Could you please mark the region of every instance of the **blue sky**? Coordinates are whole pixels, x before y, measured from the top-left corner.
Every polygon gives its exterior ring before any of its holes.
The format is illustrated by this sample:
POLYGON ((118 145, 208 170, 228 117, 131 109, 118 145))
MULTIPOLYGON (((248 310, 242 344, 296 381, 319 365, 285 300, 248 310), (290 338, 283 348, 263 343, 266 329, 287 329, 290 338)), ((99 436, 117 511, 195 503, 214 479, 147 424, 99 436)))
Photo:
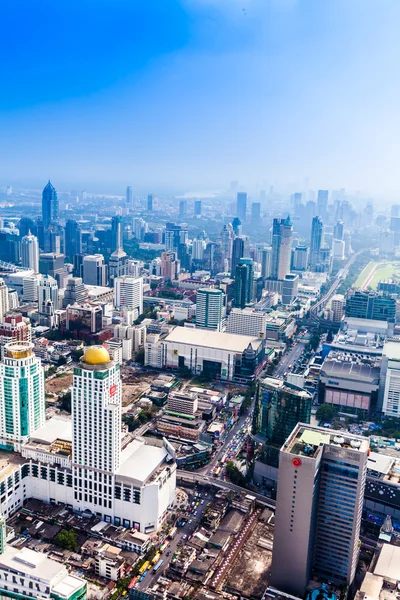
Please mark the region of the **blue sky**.
POLYGON ((149 0, 15 0, 1 5, 0 68, 0 182, 39 184, 50 176, 57 185, 120 192, 130 183, 139 190, 188 189, 226 186, 232 178, 250 189, 257 184, 299 185, 308 175, 311 187, 344 187, 373 194, 400 190, 398 162, 400 131, 400 37, 398 33, 400 3, 395 0, 149 0))

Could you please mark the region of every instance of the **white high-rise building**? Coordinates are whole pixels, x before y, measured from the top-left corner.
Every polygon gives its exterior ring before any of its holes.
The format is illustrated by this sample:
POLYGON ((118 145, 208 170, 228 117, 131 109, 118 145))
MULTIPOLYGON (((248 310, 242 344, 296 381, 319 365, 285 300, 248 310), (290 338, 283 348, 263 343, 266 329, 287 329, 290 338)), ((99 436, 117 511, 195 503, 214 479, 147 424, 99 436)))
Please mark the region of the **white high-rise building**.
POLYGON ((223 294, 222 290, 216 289, 201 288, 197 291, 196 300, 196 326, 221 331, 223 319, 223 294))
POLYGON ((386 416, 400 418, 400 342, 393 340, 386 342, 384 346, 382 363, 381 368, 381 389, 383 390, 382 413, 386 416))
POLYGON ((24 302, 34 302, 38 300, 38 294, 39 282, 43 277, 40 273, 34 273, 36 274, 31 274, 23 279, 23 298, 24 302))
POLYGON ((257 311, 251 308, 246 308, 242 309, 238 308, 233 308, 228 317, 226 327, 226 332, 239 335, 249 335, 260 338, 265 338, 266 334, 267 314, 261 311, 257 311))
POLYGON ((192 243, 192 259, 195 260, 203 260, 204 256, 204 251, 206 247, 206 242, 202 239, 194 239, 192 243))
POLYGON ((124 307, 137 310, 139 315, 143 313, 143 277, 126 276, 114 278, 114 300, 116 308, 122 308, 124 307))
POLYGON ((38 309, 40 314, 48 314, 49 302, 52 305, 53 311, 58 310, 58 288, 57 281, 52 277, 48 275, 44 275, 38 282, 38 309))
POLYGON ((340 322, 345 314, 345 308, 346 302, 345 298, 343 294, 336 294, 332 297, 331 302, 332 320, 335 322, 340 322))
POLYGON ((88 255, 84 256, 83 261, 82 267, 83 273, 83 280, 86 285, 106 286, 107 282, 107 266, 104 262, 104 256, 101 254, 96 254, 92 255, 88 255))
POLYGON ((39 253, 38 238, 28 232, 28 235, 22 238, 21 246, 22 262, 22 266, 31 269, 36 273, 40 272, 39 271, 39 253))
POLYGON ((9 299, 8 295, 9 289, 6 284, 2 278, 0 278, 0 321, 2 321, 4 317, 4 315, 8 312, 9 308, 9 299))
POLYGON ((29 437, 45 423, 45 402, 44 371, 39 358, 35 356, 32 350, 33 343, 19 341, 6 344, 4 358, 0 364, 0 438, 2 444, 14 446, 17 450, 22 442, 28 441, 29 437))
POLYGON ((352 435, 345 431, 335 431, 298 423, 280 450, 271 581, 271 585, 284 592, 302 598, 311 577, 320 577, 337 585, 348 586, 353 582, 359 557, 359 541, 369 449, 369 440, 365 437, 352 435))

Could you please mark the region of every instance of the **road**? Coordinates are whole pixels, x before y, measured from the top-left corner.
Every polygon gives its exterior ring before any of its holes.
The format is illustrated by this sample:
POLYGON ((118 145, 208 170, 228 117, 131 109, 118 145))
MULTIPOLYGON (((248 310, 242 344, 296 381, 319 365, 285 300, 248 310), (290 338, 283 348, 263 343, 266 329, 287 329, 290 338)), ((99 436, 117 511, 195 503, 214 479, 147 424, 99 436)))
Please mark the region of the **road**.
POLYGON ((285 372, 290 371, 289 365, 294 365, 299 359, 303 353, 306 346, 307 342, 300 341, 295 343, 291 349, 286 353, 282 357, 274 372, 274 377, 278 378, 283 376, 285 372))

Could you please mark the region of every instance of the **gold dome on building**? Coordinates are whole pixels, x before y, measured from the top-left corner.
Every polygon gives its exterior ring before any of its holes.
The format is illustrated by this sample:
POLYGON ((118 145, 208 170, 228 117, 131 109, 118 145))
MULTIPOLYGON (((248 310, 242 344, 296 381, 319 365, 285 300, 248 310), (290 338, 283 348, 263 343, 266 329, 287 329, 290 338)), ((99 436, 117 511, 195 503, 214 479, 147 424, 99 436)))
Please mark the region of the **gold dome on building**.
POLYGON ((93 365, 107 364, 111 360, 109 354, 107 350, 104 346, 90 346, 86 351, 83 359, 85 363, 93 365))

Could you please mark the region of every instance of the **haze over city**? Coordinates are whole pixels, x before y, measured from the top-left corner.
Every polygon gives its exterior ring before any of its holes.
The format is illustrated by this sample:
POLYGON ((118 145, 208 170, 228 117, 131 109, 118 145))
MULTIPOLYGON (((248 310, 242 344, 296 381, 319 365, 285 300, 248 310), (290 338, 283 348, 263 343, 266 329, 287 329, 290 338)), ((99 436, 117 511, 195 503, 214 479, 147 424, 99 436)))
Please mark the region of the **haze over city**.
POLYGON ((3 55, 0 102, 0 126, 2 133, 0 183, 40 187, 50 176, 60 190, 78 186, 99 193, 123 194, 128 182, 138 191, 179 192, 226 189, 230 180, 238 180, 250 191, 265 182, 292 191, 308 177, 312 189, 341 187, 379 198, 392 198, 399 188, 397 161, 399 150, 399 3, 364 0, 326 2, 293 0, 157 0, 150 2, 28 2, 9 3, 3 13, 0 46, 3 55))

